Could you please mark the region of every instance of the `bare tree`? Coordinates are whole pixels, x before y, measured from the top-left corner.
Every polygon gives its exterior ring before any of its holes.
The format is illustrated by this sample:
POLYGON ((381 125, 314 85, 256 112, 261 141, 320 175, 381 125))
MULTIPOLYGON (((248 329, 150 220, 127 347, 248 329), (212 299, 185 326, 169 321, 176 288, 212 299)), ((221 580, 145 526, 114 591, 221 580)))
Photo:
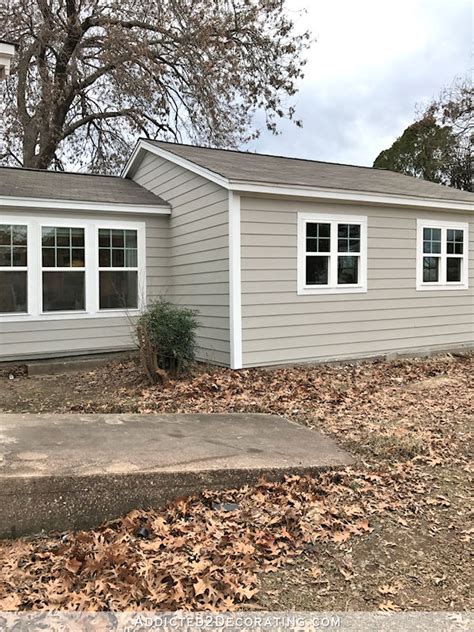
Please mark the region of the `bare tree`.
POLYGON ((309 40, 309 33, 295 33, 295 27, 285 10, 284 0, 114 0, 7 0, 0 8, 0 38, 18 42, 18 48, 12 75, 5 84, 3 109, 5 120, 4 161, 31 167, 61 169, 66 164, 86 165, 94 171, 116 171, 129 149, 130 140, 138 135, 165 138, 188 138, 214 146, 234 146, 258 135, 258 130, 252 130, 252 118, 257 110, 265 111, 267 128, 276 132, 278 118, 287 117, 294 120, 294 106, 287 100, 295 95, 309 40))

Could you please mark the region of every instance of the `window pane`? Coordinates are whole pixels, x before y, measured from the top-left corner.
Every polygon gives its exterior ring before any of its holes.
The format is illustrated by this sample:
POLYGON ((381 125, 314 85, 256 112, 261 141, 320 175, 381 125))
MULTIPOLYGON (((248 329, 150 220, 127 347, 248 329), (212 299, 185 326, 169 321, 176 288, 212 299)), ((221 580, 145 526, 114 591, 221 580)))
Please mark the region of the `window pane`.
POLYGON ((116 229, 112 230, 112 247, 117 248, 123 248, 124 246, 124 230, 119 230, 116 229))
POLYGON ((126 250, 125 253, 125 267, 137 267, 137 250, 135 249, 133 250, 126 250))
POLYGON ((57 267, 70 267, 71 265, 71 252, 69 248, 58 248, 57 251, 57 267))
POLYGON ((136 271, 104 271, 100 273, 100 309, 133 308, 138 308, 138 275, 136 271))
POLYGON ((447 232, 447 254, 463 254, 463 239, 464 235, 462 230, 448 229, 447 232))
POLYGON ((429 228, 423 228, 423 252, 429 254, 437 254, 441 253, 441 229, 429 228))
POLYGON ((10 267, 12 264, 12 249, 10 245, 6 246, 1 245, 0 248, 0 267, 10 267))
POLYGON ((27 226, 15 225, 12 228, 12 241, 13 245, 26 246, 27 244, 27 226))
POLYGON ((307 252, 330 252, 330 224, 322 223, 306 223, 306 237, 307 235, 306 244, 307 252))
POLYGON ((137 231, 135 230, 126 230, 125 233, 125 246, 128 248, 137 248, 137 231))
POLYGON ((359 257, 353 256, 339 256, 338 259, 338 284, 358 284, 358 263, 359 257))
POLYGON ((0 225, 0 246, 10 246, 11 244, 11 225, 0 225))
POLYGON ((85 251, 82 247, 77 249, 72 249, 72 267, 84 267, 85 265, 85 251))
POLYGON ((74 228, 72 229, 71 230, 71 243, 73 247, 84 247, 84 230, 79 228, 74 228))
POLYGON ((42 230, 42 245, 45 246, 51 247, 55 246, 55 228, 43 227, 42 230))
POLYGON ((338 224, 338 252, 360 252, 360 225, 352 224, 338 224))
POLYGON ((85 272, 43 272, 43 312, 60 311, 73 311, 85 309, 85 272))
POLYGON ((439 258, 435 257, 423 257, 423 282, 438 282, 439 278, 439 258))
POLYGON ((12 250, 12 266, 27 266, 27 246, 14 246, 12 250))
POLYGON ((0 271, 0 313, 27 313, 27 272, 0 271))
POLYGON ((99 246, 102 247, 110 247, 111 237, 111 233, 110 229, 99 229, 99 246))
POLYGON ((99 251, 99 266, 102 267, 111 267, 110 253, 111 253, 110 249, 100 248, 99 251))
POLYGON ((328 269, 329 257, 309 256, 306 259, 306 285, 328 285, 328 269))
POLYGON ((60 228, 56 228, 56 234, 57 246, 70 246, 70 229, 61 227, 60 228))
POLYGON ((453 258, 447 257, 447 282, 461 282, 461 272, 462 258, 453 258))
POLYGON ((112 252, 112 267, 123 267, 124 265, 124 251, 121 249, 113 249, 112 252))
POLYGON ((51 248, 47 247, 49 248, 43 248, 42 251, 42 263, 43 267, 55 267, 55 248, 51 248))

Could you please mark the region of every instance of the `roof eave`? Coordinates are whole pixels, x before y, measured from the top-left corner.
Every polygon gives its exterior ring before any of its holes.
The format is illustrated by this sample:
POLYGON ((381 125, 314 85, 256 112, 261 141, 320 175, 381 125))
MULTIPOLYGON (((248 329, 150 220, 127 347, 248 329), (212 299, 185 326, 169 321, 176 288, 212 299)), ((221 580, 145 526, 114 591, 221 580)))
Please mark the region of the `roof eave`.
POLYGON ((373 205, 386 205, 408 207, 442 209, 474 212, 474 207, 473 203, 465 201, 413 196, 405 196, 393 194, 385 194, 376 192, 310 187, 299 185, 283 185, 260 182, 254 182, 243 180, 229 180, 230 190, 240 193, 298 197, 303 197, 337 202, 354 203, 373 205))
POLYGON ((134 204, 107 202, 98 202, 83 200, 68 200, 49 198, 19 197, 13 196, 4 196, 0 195, 0 207, 4 209, 13 209, 22 208, 51 210, 111 212, 115 213, 138 214, 171 215, 171 209, 169 205, 158 204, 154 205, 150 204, 134 204))
POLYGON ((163 148, 152 144, 141 138, 137 143, 130 157, 121 174, 124 178, 133 177, 144 155, 149 152, 172 162, 215 183, 228 190, 238 193, 243 193, 310 198, 338 202, 380 205, 401 206, 407 208, 426 208, 444 210, 452 210, 462 212, 474 212, 473 202, 416 196, 407 196, 392 194, 384 194, 375 192, 335 189, 297 185, 284 185, 244 180, 228 179, 221 175, 163 148))

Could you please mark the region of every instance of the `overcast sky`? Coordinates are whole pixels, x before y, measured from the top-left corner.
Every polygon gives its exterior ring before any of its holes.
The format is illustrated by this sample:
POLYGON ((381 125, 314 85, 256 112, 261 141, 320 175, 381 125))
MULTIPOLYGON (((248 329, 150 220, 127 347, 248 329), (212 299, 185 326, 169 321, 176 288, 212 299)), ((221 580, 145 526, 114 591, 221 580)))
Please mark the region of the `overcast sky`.
POLYGON ((337 162, 371 165, 379 152, 389 146, 414 119, 416 105, 428 101, 457 76, 466 76, 472 64, 471 53, 473 29, 472 0, 286 0, 300 28, 308 27, 316 40, 309 51, 308 62, 297 99, 297 117, 303 119, 303 130, 286 121, 281 126, 282 135, 276 137, 266 132, 246 149, 337 162), (308 10, 302 18, 297 11, 303 7, 308 10))

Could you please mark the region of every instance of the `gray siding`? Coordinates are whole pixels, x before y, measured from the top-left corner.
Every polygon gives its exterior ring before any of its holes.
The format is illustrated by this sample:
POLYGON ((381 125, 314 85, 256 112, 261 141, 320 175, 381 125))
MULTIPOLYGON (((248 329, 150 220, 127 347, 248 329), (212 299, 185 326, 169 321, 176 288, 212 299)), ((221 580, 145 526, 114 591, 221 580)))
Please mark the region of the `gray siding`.
MULTIPOLYGON (((52 320, 45 316, 38 320, 30 320, 14 322, 0 322, 0 360, 27 359, 37 357, 50 357, 124 350, 134 348, 133 319, 127 316, 79 318, 71 318, 60 320, 52 320)), ((78 219, 93 219, 117 221, 141 221, 146 223, 147 273, 147 297, 155 296, 168 290, 168 235, 168 216, 133 215, 105 213, 65 213, 42 211, 36 213, 30 209, 24 212, 18 211, 10 213, 2 211, 1 219, 7 221, 9 217, 34 214, 51 217, 78 219)))
POLYGON ((134 175, 133 180, 161 197, 172 206, 172 213, 169 219, 169 290, 167 294, 175 303, 199 310, 200 327, 198 333, 198 359, 224 365, 230 365, 229 318, 228 194, 226 190, 205 179, 154 155, 147 154, 134 175))
POLYGON ((474 217, 452 213, 314 203, 279 199, 242 197, 241 203, 243 366, 267 365, 374 356, 392 352, 419 352, 473 345, 474 338, 474 217), (297 291, 297 212, 324 212, 340 214, 368 215, 368 293, 356 294, 298 296, 297 291), (470 221, 469 290, 416 291, 416 218, 462 221, 470 221))

